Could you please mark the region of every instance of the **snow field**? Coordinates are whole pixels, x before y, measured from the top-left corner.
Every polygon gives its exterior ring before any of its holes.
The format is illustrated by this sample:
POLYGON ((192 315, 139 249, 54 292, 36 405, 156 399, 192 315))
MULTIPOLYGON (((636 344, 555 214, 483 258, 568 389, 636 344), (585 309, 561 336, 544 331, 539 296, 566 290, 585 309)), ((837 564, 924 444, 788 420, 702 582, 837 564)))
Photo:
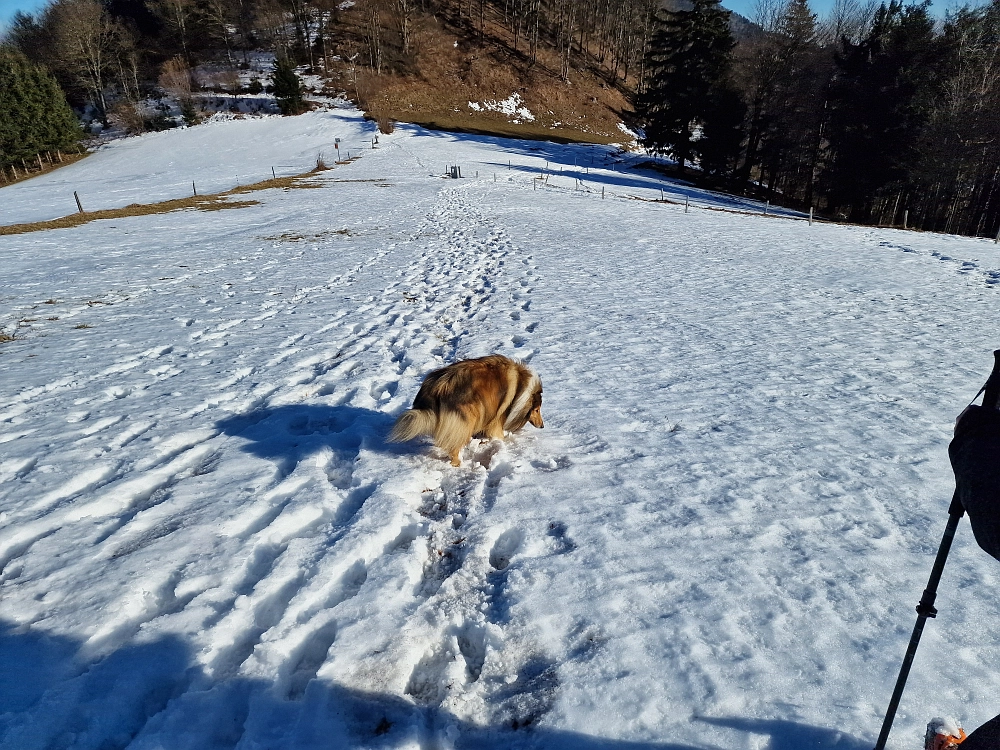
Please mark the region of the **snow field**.
MULTIPOLYGON (((35 318, 0 354, 5 397, 0 415, 0 658, 12 666, 1 682, 0 748, 584 747, 633 749, 871 747, 945 520, 952 485, 945 449, 953 420, 990 370, 1000 252, 984 241, 824 225, 702 209, 728 201, 698 191, 695 210, 616 196, 659 197, 656 178, 611 169, 602 150, 588 190, 577 190, 571 164, 592 158, 594 149, 446 135, 403 126, 356 162, 315 177, 322 189, 261 192, 259 207, 94 222, 71 230, 4 237, 6 318, 35 318), (470 445, 458 470, 426 443, 387 445, 383 438, 431 368, 493 351, 526 359, 544 379, 546 430, 470 445), (531 183, 543 161, 563 165, 542 188, 531 183), (437 177, 445 164, 463 164, 464 181, 437 177)), ((969 729, 997 713, 995 567, 962 526, 889 746, 916 746, 930 717, 955 713, 969 729)), ((121 204, 187 184, 189 173, 229 163, 309 162, 337 136, 361 144, 372 135, 355 112, 210 125, 120 142, 46 179, 90 179, 121 204)), ((3 221, 53 217, 55 204, 31 181, 0 191, 3 221)), ((676 199, 692 189, 665 184, 676 199)))

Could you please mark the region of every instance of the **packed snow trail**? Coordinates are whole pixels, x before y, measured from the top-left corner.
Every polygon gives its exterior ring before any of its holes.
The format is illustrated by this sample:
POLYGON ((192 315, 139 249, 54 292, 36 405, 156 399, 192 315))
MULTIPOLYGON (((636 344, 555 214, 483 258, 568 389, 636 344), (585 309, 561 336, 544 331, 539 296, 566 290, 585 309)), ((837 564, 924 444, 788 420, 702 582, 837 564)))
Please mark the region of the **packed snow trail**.
MULTIPOLYGON (((262 191, 259 206, 96 222, 70 230, 4 237, 3 311, 19 338, 0 347, 0 619, 0 748, 572 747, 689 750, 697 748, 871 747, 945 518, 952 485, 945 451, 952 421, 988 373, 998 320, 999 253, 985 241, 833 226, 635 201, 582 189, 557 174, 540 186, 529 169, 503 169, 507 160, 583 162, 590 149, 435 134, 402 128, 357 161, 311 178, 316 189, 262 191), (526 429, 505 441, 472 442, 457 470, 426 442, 388 446, 384 436, 430 369, 491 351, 526 359, 544 380, 546 430, 526 429), (464 181, 439 177, 445 163, 463 163, 464 181)), ((954 713, 970 728, 997 713, 995 563, 977 550, 963 525, 889 746, 912 747, 932 715, 954 713)), ((260 164, 292 155, 305 163, 336 135, 361 144, 372 135, 356 113, 345 111, 261 122, 260 164)), ((175 181, 213 155, 204 148, 231 131, 216 126, 123 142, 60 172, 67 186, 78 168, 102 180, 170 142, 175 181)), ((0 201, 27 216, 50 211, 29 182, 0 191, 0 201)), ((622 172, 594 169, 587 177, 620 187, 622 172)))

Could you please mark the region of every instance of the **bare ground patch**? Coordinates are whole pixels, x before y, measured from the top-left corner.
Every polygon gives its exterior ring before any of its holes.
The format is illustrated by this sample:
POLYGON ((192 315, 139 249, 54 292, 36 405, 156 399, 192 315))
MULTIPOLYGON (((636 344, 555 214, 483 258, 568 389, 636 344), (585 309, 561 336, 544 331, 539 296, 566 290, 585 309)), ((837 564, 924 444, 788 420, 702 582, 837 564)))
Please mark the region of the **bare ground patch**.
POLYGON ((246 194, 267 189, 302 189, 321 188, 321 184, 305 181, 315 175, 315 171, 299 175, 272 179, 238 187, 218 193, 175 199, 149 204, 132 204, 121 208, 92 211, 72 214, 52 220, 0 226, 0 235, 13 235, 55 229, 72 228, 92 221, 169 213, 189 209, 212 211, 247 207, 260 204, 258 200, 228 200, 229 196, 246 194))

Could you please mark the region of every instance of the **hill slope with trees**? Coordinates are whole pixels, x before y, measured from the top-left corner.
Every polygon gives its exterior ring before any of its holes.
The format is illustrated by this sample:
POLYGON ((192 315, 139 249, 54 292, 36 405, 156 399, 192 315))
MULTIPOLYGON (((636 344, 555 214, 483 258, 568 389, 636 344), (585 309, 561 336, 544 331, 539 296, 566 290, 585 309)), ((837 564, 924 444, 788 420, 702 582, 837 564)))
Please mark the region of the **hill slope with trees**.
MULTIPOLYGON (((52 0, 36 17, 19 13, 7 35, 7 44, 57 80, 71 105, 89 118, 133 132, 198 121, 195 95, 243 116, 237 98, 277 85, 284 114, 302 111, 297 76, 306 76, 314 92, 351 98, 387 130, 395 119, 443 128, 525 137, 602 142, 623 141, 622 122, 642 127, 648 149, 673 158, 687 179, 856 222, 905 225, 928 230, 995 236, 1000 229, 1000 0, 954 10, 942 21, 931 16, 927 5, 838 0, 828 17, 820 19, 805 0, 761 0, 751 21, 730 14, 715 0, 150 0, 52 0)), ((31 140, 20 136, 17 148, 32 150, 31 140)))

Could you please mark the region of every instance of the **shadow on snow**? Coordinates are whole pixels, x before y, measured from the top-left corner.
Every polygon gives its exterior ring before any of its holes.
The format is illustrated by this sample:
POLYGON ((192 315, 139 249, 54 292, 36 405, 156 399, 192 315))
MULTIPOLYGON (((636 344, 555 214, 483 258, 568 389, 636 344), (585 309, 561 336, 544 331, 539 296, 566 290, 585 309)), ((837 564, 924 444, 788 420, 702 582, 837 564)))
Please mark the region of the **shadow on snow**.
POLYGON ((233 416, 219 421, 215 425, 226 434, 245 440, 242 450, 258 457, 274 460, 280 464, 288 462, 291 466, 325 446, 339 453, 355 455, 362 450, 394 455, 407 455, 416 452, 418 444, 393 444, 385 441, 396 417, 384 412, 344 405, 338 406, 307 404, 296 404, 262 409, 245 415, 233 416))
MULTIPOLYGON (((402 696, 348 688, 316 674, 316 668, 305 669, 305 680, 299 679, 298 667, 279 671, 274 681, 240 676, 212 680, 195 661, 192 646, 176 634, 122 646, 104 655, 87 656, 80 641, 0 621, 0 748, 99 748, 103 750, 210 750, 239 747, 265 747, 271 750, 319 748, 437 746, 441 737, 457 750, 709 750, 716 746, 610 739, 531 724, 511 722, 507 711, 494 711, 495 720, 484 725, 467 722, 438 707, 423 705, 402 696)), ((708 724, 757 735, 770 735, 769 750, 803 750, 807 748, 866 750, 870 745, 840 732, 790 721, 731 718, 699 718, 708 724)))
MULTIPOLYGON (((610 189, 623 189, 664 190, 670 200, 682 203, 685 198, 718 208, 752 212, 763 211, 765 202, 696 187, 682 180, 667 178, 651 170, 634 169, 639 163, 651 161, 653 157, 622 154, 615 147, 595 144, 567 144, 428 129, 400 124, 399 128, 410 127, 424 136, 476 144, 501 152, 548 163, 548 170, 538 163, 529 165, 497 161, 479 163, 495 169, 498 177, 509 171, 532 175, 552 174, 555 179, 580 180, 589 188, 604 186, 610 189), (614 167, 628 171, 609 171, 614 167), (600 171, 588 172, 587 167, 600 171)), ((769 213, 803 218, 806 214, 779 206, 772 206, 769 213)), ((471 176, 473 167, 464 164, 463 169, 467 177, 471 176)))
POLYGON ((427 746, 445 735, 460 749, 559 748, 578 750, 699 750, 692 746, 673 743, 623 741, 540 727, 481 726, 466 722, 439 708, 419 705, 399 696, 356 690, 320 679, 312 679, 303 691, 290 698, 281 680, 270 682, 240 676, 213 682, 194 662, 191 647, 176 635, 126 646, 88 662, 81 657, 80 642, 0 621, 0 736, 0 748, 61 747, 141 750, 168 747, 172 750, 210 750, 237 747, 266 747, 272 750, 320 748, 427 746))
POLYGON ((871 750, 872 743, 863 741, 839 731, 783 720, 747 719, 733 717, 725 718, 714 718, 700 717, 700 721, 716 726, 724 727, 756 735, 766 735, 771 738, 766 750, 805 750, 809 748, 830 748, 834 750, 871 750))

